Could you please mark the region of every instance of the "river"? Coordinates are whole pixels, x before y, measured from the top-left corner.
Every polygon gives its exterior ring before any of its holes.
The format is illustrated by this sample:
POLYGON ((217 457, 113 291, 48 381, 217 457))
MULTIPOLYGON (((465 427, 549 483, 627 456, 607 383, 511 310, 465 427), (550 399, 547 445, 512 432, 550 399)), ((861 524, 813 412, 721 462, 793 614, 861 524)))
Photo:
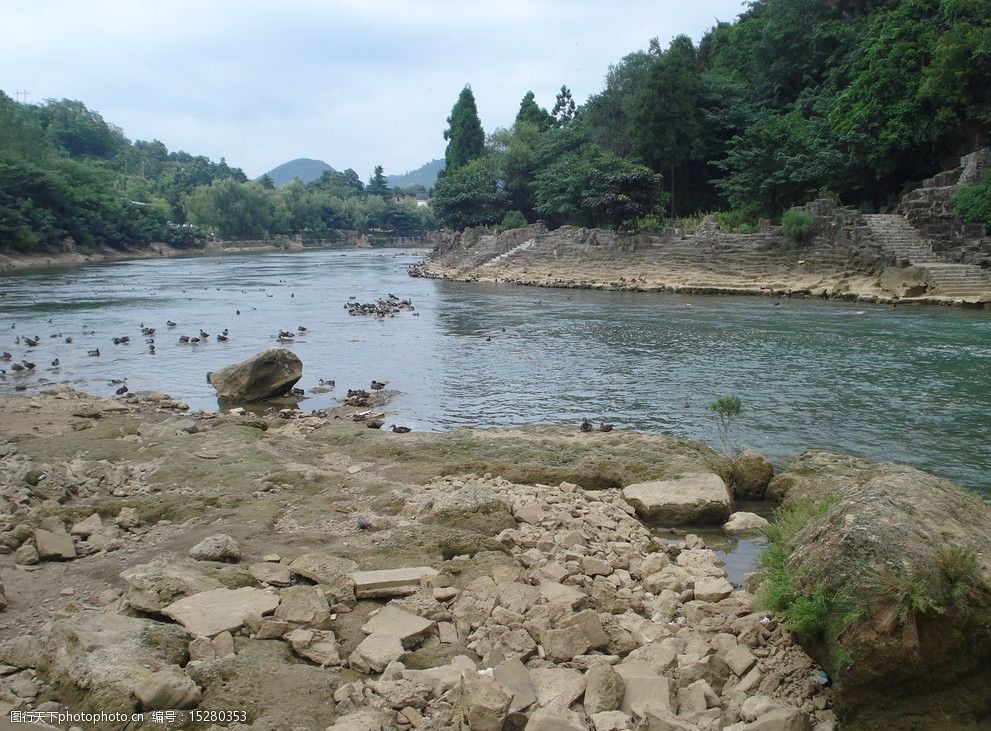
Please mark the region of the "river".
POLYGON ((130 390, 162 390, 198 409, 218 407, 204 374, 277 343, 277 331, 308 328, 288 346, 304 361, 305 409, 321 408, 342 398, 347 388, 367 387, 373 378, 400 392, 389 408, 389 421, 419 430, 549 423, 576 424, 585 417, 637 430, 681 434, 717 445, 714 419, 705 406, 718 395, 739 394, 745 408, 734 429, 737 445, 759 449, 778 463, 805 449, 828 449, 919 466, 991 497, 991 318, 986 312, 930 307, 890 307, 831 301, 604 292, 445 282, 407 277, 407 268, 419 257, 394 250, 326 250, 126 261, 0 278, 0 350, 36 363, 34 371, 8 372, 0 381, 1 393, 32 392, 53 381, 110 396, 124 378, 130 390), (417 310, 388 318, 348 315, 343 306, 352 296, 365 303, 389 294, 411 298, 417 310), (201 328, 212 336, 199 345, 179 345, 180 334, 196 336, 201 328), (140 325, 156 327, 154 355, 141 335, 140 325), (334 379, 336 389, 312 394, 320 379, 334 379), (38 335, 39 346, 26 347, 22 337, 38 335), (217 343, 215 335, 227 328, 230 340, 217 343), (114 346, 112 338, 123 336, 131 342, 114 346))

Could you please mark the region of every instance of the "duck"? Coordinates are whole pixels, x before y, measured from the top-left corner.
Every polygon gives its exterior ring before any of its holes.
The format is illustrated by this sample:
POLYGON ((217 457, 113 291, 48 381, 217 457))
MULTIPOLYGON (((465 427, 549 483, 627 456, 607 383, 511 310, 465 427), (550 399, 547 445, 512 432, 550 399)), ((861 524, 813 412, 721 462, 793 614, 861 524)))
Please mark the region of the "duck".
POLYGON ((336 386, 336 381, 332 379, 326 380, 321 378, 318 382, 320 386, 326 386, 332 388, 336 386))
POLYGON ((6 361, 10 361, 12 358, 12 354, 8 352, 4 351, 0 356, 0 360, 6 361))
POLYGON ((189 339, 189 343, 192 344, 197 344, 201 342, 201 339, 198 337, 193 337, 189 339))
POLYGON ((181 335, 178 340, 178 343, 182 344, 185 343, 189 343, 191 338, 187 335, 181 335))
POLYGON ((16 362, 11 365, 11 369, 16 372, 19 372, 24 370, 24 366, 19 363, 16 363, 16 362))
POLYGON ((398 426, 394 424, 390 426, 390 430, 394 433, 408 433, 412 431, 410 427, 404 426, 398 426))
POLYGON ((226 328, 224 328, 222 332, 222 335, 227 336, 229 335, 229 330, 226 328))
POLYGON ((26 360, 22 360, 22 365, 28 370, 33 370, 36 366, 35 362, 31 362, 26 360))
POLYGON ((87 355, 90 356, 96 357, 100 356, 100 350, 98 348, 91 350, 87 351, 87 355))
POLYGON ((592 422, 586 418, 584 418, 579 427, 580 431, 585 432, 590 432, 594 429, 592 422))
POLYGON ((71 336, 69 336, 64 339, 64 340, 66 344, 71 344, 73 341, 73 337, 71 336))
POLYGON ((115 390, 115 394, 119 396, 121 396, 127 393, 129 389, 126 385, 124 385, 115 390))
POLYGON ((613 429, 613 424, 601 423, 597 429, 597 431, 602 432, 611 432, 613 429))
POLYGON ((37 336, 33 339, 26 337, 24 338, 24 342, 27 346, 32 347, 36 347, 39 343, 39 339, 37 336))
POLYGON ((370 385, 371 390, 382 390, 386 387, 386 382, 380 382, 373 379, 370 385))
POLYGON ((51 361, 51 367, 57 367, 61 364, 59 358, 56 358, 51 361))
POLYGON ((223 334, 220 334, 216 336, 216 340, 219 342, 227 342, 229 339, 227 335, 223 334))
POLYGON ((173 328, 177 326, 177 323, 173 321, 169 320, 167 320, 167 325, 169 328, 173 328))
POLYGON ((157 329, 150 327, 142 327, 141 332, 143 336, 149 337, 154 335, 157 329))
POLYGON ((128 344, 130 340, 128 336, 122 336, 118 337, 114 337, 112 342, 116 345, 123 344, 128 344))
POLYGON ((149 347, 149 353, 153 354, 156 352, 156 348, 154 344, 150 344, 149 347))
POLYGON ((209 338, 209 334, 204 331, 204 330, 200 329, 199 331, 200 335, 200 338, 205 340, 209 338))
POLYGON ((297 327, 298 332, 303 333, 307 332, 309 328, 301 324, 297 327))

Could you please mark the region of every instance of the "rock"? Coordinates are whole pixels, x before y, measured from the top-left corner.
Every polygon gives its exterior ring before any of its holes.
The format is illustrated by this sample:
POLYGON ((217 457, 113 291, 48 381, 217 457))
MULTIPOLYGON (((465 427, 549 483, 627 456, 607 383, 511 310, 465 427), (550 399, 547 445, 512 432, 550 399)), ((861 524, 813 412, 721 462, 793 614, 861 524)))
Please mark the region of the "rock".
POLYGON ((167 559, 157 559, 149 563, 133 566, 121 572, 120 576, 127 585, 125 600, 133 608, 139 611, 160 614, 165 607, 181 598, 204 591, 221 588, 220 582, 202 573, 193 566, 167 559))
POLYGON ((20 635, 7 640, 0 648, 0 659, 4 663, 19 669, 36 668, 41 660, 43 649, 40 640, 32 635, 20 635))
POLYGON ((524 731, 584 731, 587 727, 583 724, 575 713, 564 709, 539 709, 531 715, 524 731))
POLYGON ((321 666, 338 666, 342 664, 338 643, 333 632, 327 631, 298 628, 286 633, 285 638, 296 655, 312 661, 321 666))
POLYGON ((648 709, 671 711, 673 705, 668 677, 660 676, 648 663, 625 661, 616 665, 614 669, 623 681, 625 688, 621 710, 626 713, 643 716, 648 709))
POLYGON ((249 572, 258 582, 279 587, 285 587, 291 585, 291 576, 289 568, 283 564, 265 561, 249 565, 249 572))
POLYGON ((55 622, 45 642, 45 679, 58 696, 73 698, 74 711, 132 713, 135 709, 134 691, 138 683, 149 674, 160 671, 178 672, 177 664, 185 661, 190 636, 178 626, 149 620, 95 611, 85 611, 55 622))
POLYGON ((422 580, 438 575, 438 570, 428 567, 416 567, 368 571, 353 571, 347 575, 354 583, 355 595, 359 598, 375 598, 395 596, 403 596, 414 593, 418 590, 422 580))
POLYGON ((290 572, 321 584, 328 596, 328 601, 336 604, 340 603, 350 607, 355 605, 354 581, 348 574, 357 568, 357 564, 351 560, 320 552, 311 552, 298 557, 289 564, 290 572))
POLYGON ((694 587, 694 592, 695 598, 701 601, 712 602, 717 602, 731 595, 733 591, 733 587, 726 579, 719 577, 706 577, 696 581, 694 587))
POLYGON ((279 597, 260 589, 249 587, 243 587, 235 590, 223 588, 201 592, 181 599, 163 608, 162 613, 180 623, 196 636, 212 637, 224 631, 234 631, 241 627, 248 616, 269 614, 279 606, 279 597))
POLYGON ((241 557, 241 551, 239 545, 231 536, 223 534, 206 537, 190 549, 189 556, 195 560, 225 562, 238 562, 241 557))
POLYGON ((545 651, 546 658, 552 662, 569 662, 577 655, 583 654, 590 649, 591 643, 580 627, 568 627, 557 629, 550 629, 543 632, 540 642, 545 651))
POLYGON ((141 521, 140 516, 136 508, 130 507, 122 507, 114 523, 122 529, 130 531, 140 526, 141 521))
POLYGON ((199 703, 202 696, 200 689, 192 680, 176 668, 154 672, 144 677, 135 685, 134 694, 144 711, 195 708, 199 703))
POLYGON ((506 529, 515 528, 517 524, 507 501, 487 487, 476 485, 470 485, 439 495, 434 501, 431 511, 424 518, 425 522, 471 531, 493 536, 506 529))
POLYGON ((493 668, 493 677, 510 692, 512 698, 508 712, 513 713, 524 710, 536 702, 537 696, 528 670, 518 658, 511 658, 500 663, 493 668))
POLYGON ((651 707, 646 712, 644 719, 644 723, 642 727, 644 731, 700 731, 699 727, 680 718, 670 711, 665 709, 651 707))
POLYGON ((494 679, 474 673, 465 673, 461 682, 461 701, 463 718, 472 731, 502 731, 504 721, 508 713, 512 697, 509 691, 494 679))
POLYGON ((581 696, 585 689, 585 676, 577 670, 571 668, 555 667, 536 667, 530 669, 530 676, 537 694, 537 707, 568 708, 577 699, 581 696))
POLYGON ((290 623, 306 625, 313 627, 321 627, 330 617, 330 608, 326 597, 319 587, 310 585, 300 585, 285 588, 279 591, 280 603, 274 614, 276 618, 290 623))
POLYGON ((396 636, 405 648, 410 648, 420 643, 435 625, 436 623, 391 605, 387 605, 370 618, 360 629, 367 634, 390 634, 396 636))
POLYGON ((355 649, 348 660, 351 667, 363 673, 382 672, 389 663, 398 660, 405 652, 401 642, 396 635, 375 633, 367 636, 355 649))
POLYGON ((72 538, 67 532, 55 532, 39 528, 34 530, 34 538, 38 556, 44 560, 67 560, 76 558, 76 549, 72 538))
POLYGON ((73 525, 70 530, 70 534, 83 537, 87 537, 92 534, 100 532, 103 527, 101 516, 97 513, 94 513, 87 518, 73 525))
MULTIPOLYGON (((792 462, 782 476, 795 477, 783 507, 813 504, 819 509, 807 510, 808 521, 789 541, 788 573, 802 578, 799 585, 807 590, 816 587, 827 596, 845 596, 858 619, 840 632, 840 623, 826 623, 827 636, 805 648, 834 680, 837 704, 872 714, 894 713, 908 701, 915 708, 935 708, 943 704, 942 691, 973 680, 975 672, 985 672, 991 661, 991 604, 988 578, 991 574, 991 509, 980 497, 947 481, 916 469, 821 452, 808 452, 792 462), (922 590, 933 608, 913 610, 898 593, 922 590), (844 648, 847 659, 839 665, 836 653, 822 651, 833 642, 844 648), (963 602, 952 600, 951 595, 971 597, 963 602)), ((985 700, 954 694, 955 713, 978 715, 986 712, 985 700)), ((934 715, 921 725, 939 726, 945 722, 934 715)))
POLYGON ((763 499, 766 489, 774 474, 773 466, 758 452, 751 450, 745 450, 734 462, 732 468, 734 494, 736 498, 756 500, 763 499))
POLYGON ((600 712, 590 716, 594 731, 626 731, 632 728, 629 717, 621 711, 610 711, 608 712, 600 712))
POLYGON ((731 513, 731 500, 729 492, 721 477, 713 473, 698 473, 677 479, 654 481, 634 484, 623 488, 622 496, 636 511, 642 519, 671 525, 724 523, 731 513))
POLYGON ((613 668, 607 665, 602 665, 591 668, 585 675, 585 682, 586 686, 584 701, 585 710, 590 715, 606 711, 615 711, 619 709, 622 703, 625 692, 625 684, 623 680, 613 668))
POLYGON ((208 374, 207 380, 215 388, 219 400, 226 403, 247 403, 283 395, 289 392, 302 375, 302 363, 296 355, 287 349, 273 348, 263 351, 241 362, 208 374))
POLYGON ((36 565, 41 561, 37 550, 34 545, 27 543, 23 543, 14 553, 14 560, 16 564, 27 566, 36 565))
POLYGON ((760 716, 753 721, 744 726, 745 731, 807 731, 810 727, 808 714, 800 709, 792 707, 785 707, 772 710, 760 716))
POLYGON ((737 644, 727 652, 723 656, 726 663, 736 676, 742 677, 753 667, 756 662, 756 658, 750 650, 746 646, 737 644))
POLYGON ((293 628, 288 622, 270 617, 263 617, 260 615, 249 615, 245 620, 245 625, 256 639, 274 639, 282 637, 293 628))
POLYGON ((728 521, 722 526, 725 533, 733 535, 744 534, 759 534, 770 525, 768 520, 756 514, 749 512, 736 512, 731 514, 728 521))

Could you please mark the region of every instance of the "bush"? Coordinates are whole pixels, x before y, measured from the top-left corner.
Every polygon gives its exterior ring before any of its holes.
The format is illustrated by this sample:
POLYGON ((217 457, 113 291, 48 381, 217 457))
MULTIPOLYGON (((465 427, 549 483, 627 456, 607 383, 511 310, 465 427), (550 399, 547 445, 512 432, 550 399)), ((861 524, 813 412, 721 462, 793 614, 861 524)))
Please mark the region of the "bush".
POLYGON ((981 180, 964 186, 955 192, 951 200, 953 206, 964 220, 969 223, 978 223, 991 227, 991 173, 986 173, 981 180))
POLYGON ((814 226, 812 216, 806 212, 794 210, 789 210, 783 214, 781 220, 782 232, 789 241, 795 244, 799 244, 806 241, 811 237, 814 226))
POLYGON ((517 210, 509 210, 504 216, 501 223, 501 228, 504 230, 523 227, 527 225, 527 221, 523 213, 517 210))
POLYGON ((755 206, 747 206, 716 213, 715 217, 719 225, 721 231, 727 233, 756 233, 758 229, 758 224, 759 212, 755 206))

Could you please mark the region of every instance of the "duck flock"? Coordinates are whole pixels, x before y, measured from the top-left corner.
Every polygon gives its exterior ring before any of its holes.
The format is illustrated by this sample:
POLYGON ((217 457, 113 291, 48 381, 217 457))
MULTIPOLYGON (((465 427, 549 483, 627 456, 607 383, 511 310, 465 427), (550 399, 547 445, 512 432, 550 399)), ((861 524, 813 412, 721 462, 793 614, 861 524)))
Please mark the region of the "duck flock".
POLYGON ((414 316, 418 316, 411 299, 402 299, 390 292, 387 296, 372 303, 363 303, 356 301, 357 297, 351 297, 344 305, 350 316, 365 315, 370 315, 382 318, 387 317, 393 317, 405 311, 411 311, 414 316))

